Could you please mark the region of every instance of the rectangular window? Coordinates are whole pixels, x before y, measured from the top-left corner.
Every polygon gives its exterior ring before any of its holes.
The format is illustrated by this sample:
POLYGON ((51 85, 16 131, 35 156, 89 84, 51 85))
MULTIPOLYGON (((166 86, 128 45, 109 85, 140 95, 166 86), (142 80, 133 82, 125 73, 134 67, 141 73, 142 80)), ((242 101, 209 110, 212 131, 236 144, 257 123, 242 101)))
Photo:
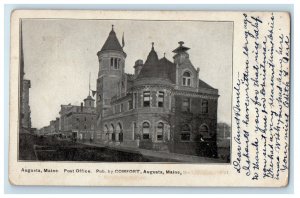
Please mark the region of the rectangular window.
POLYGON ((117 58, 114 58, 114 69, 118 69, 118 62, 117 58))
POLYGON ((118 69, 120 69, 120 65, 121 59, 118 58, 118 69))
POLYGON ((190 98, 184 98, 183 100, 182 107, 182 111, 186 112, 190 112, 190 98))
POLYGON ((150 139, 150 138, 149 134, 143 134, 143 139, 145 140, 150 139))
POLYGON ((120 106, 120 112, 123 112, 124 111, 124 107, 123 102, 120 106))
POLYGON ((190 141, 190 133, 181 133, 181 141, 190 141))
POLYGON ((143 94, 143 106, 146 107, 150 107, 150 91, 145 91, 143 94))
POLYGON ((208 101, 207 100, 203 100, 202 103, 202 113, 208 113, 208 101))
POLYGON ((134 109, 133 108, 133 104, 132 100, 129 100, 128 103, 128 110, 134 109))
POLYGON ((164 105, 164 92, 160 91, 159 90, 158 99, 158 107, 163 107, 164 105))
POLYGON ((114 59, 112 57, 110 60, 110 66, 113 67, 114 63, 114 59))
POLYGON ((135 109, 137 106, 137 93, 134 93, 133 96, 133 108, 135 109))

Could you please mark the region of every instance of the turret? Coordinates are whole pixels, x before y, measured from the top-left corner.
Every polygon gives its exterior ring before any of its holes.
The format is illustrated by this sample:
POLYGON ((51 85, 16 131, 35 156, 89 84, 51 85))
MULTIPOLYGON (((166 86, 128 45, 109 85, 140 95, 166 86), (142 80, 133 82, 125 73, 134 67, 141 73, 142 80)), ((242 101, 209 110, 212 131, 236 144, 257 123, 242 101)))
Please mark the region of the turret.
POLYGON ((177 89, 179 85, 180 86, 185 89, 197 90, 198 86, 199 76, 199 72, 200 70, 195 68, 191 62, 189 56, 187 52, 190 48, 183 46, 184 42, 180 41, 179 43, 178 41, 179 47, 172 51, 176 54, 172 57, 174 58, 174 63, 176 66, 176 81, 177 89))
POLYGON ((94 107, 94 101, 95 101, 90 95, 85 99, 84 100, 84 106, 87 107, 94 107))
POLYGON ((123 50, 124 44, 124 37, 123 40, 123 47, 121 46, 119 41, 114 30, 114 26, 112 24, 112 29, 109 34, 109 35, 101 49, 97 54, 99 62, 99 69, 97 83, 97 92, 96 101, 97 111, 100 115, 110 108, 110 103, 112 97, 118 94, 119 84, 121 79, 124 72, 126 54, 123 50))
POLYGON ((179 41, 178 44, 181 45, 174 50, 173 51, 175 54, 173 58, 174 58, 174 63, 177 64, 181 64, 185 61, 184 60, 189 58, 189 54, 187 52, 190 48, 183 46, 184 42, 183 41, 179 41))
POLYGON ((134 70, 135 77, 137 77, 139 74, 143 66, 143 60, 138 59, 140 60, 135 61, 134 70))

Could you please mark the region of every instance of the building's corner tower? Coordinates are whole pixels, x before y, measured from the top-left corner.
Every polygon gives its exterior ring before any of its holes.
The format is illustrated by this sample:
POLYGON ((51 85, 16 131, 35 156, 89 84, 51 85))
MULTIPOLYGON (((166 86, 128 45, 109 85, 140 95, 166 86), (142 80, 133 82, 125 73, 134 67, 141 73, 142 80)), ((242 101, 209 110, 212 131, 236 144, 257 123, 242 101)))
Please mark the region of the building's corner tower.
POLYGON ((172 51, 176 54, 172 57, 174 58, 174 63, 176 66, 176 86, 180 88, 192 90, 196 90, 198 87, 199 76, 199 72, 200 70, 195 68, 191 62, 189 55, 187 52, 190 48, 183 46, 184 43, 185 42, 181 41, 177 43, 179 43, 179 47, 172 51))
POLYGON ((89 95, 88 97, 84 99, 84 105, 85 107, 89 107, 93 108, 94 106, 94 102, 95 100, 89 95))
POLYGON ((104 116, 111 111, 111 107, 110 103, 112 97, 118 94, 119 83, 121 78, 124 73, 125 62, 126 54, 123 50, 124 43, 123 41, 123 46, 121 46, 119 40, 118 41, 113 25, 108 37, 100 51, 97 53, 99 64, 99 69, 97 81, 97 87, 96 106, 98 117, 99 122, 102 118, 104 116))

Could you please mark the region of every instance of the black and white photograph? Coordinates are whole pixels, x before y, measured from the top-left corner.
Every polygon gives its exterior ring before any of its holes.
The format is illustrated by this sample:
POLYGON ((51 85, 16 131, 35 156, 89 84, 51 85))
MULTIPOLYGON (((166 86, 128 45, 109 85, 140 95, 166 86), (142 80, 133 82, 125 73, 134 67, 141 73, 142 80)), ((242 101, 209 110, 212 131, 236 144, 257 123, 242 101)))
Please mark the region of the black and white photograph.
POLYGON ((289 184, 290 120, 290 51, 291 47, 290 12, 246 12, 163 11, 53 10, 16 10, 11 14, 10 89, 9 122, 9 180, 12 185, 99 186, 148 186, 217 187, 284 187, 289 184))
POLYGON ((18 144, 18 161, 70 161, 93 162, 162 162, 185 163, 230 163, 231 137, 233 43, 234 21, 213 21, 191 20, 174 21, 162 20, 128 20, 32 19, 19 20, 20 30, 20 91, 19 95, 20 105, 18 144))

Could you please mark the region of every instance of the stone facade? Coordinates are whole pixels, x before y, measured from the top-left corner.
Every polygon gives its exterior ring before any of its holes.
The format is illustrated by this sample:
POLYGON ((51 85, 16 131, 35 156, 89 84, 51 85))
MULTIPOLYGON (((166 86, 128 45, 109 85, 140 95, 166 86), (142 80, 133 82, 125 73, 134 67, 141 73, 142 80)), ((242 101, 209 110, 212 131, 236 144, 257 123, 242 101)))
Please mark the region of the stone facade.
POLYGON ((51 134, 55 133, 59 133, 59 118, 54 119, 56 120, 51 120, 50 123, 49 127, 50 125, 50 132, 51 134))
POLYGON ((218 94, 218 90, 203 82, 199 77, 200 70, 192 64, 187 52, 189 48, 185 47, 183 42, 179 42, 180 46, 173 51, 175 53, 173 63, 164 57, 159 59, 154 47, 154 42, 145 63, 140 59, 136 61, 134 67, 135 71, 133 75, 125 73, 125 64, 126 54, 120 44, 113 29, 112 29, 102 49, 97 53, 99 62, 99 70, 97 82, 97 95, 96 99, 97 119, 97 129, 95 133, 96 140, 102 143, 117 145, 121 144, 127 146, 201 156, 217 157, 216 136, 217 122, 218 94))
POLYGON ((31 86, 30 80, 28 80, 24 79, 22 84, 21 101, 22 105, 21 106, 21 127, 26 129, 30 129, 31 127, 31 112, 29 102, 29 90, 31 86))
POLYGON ((95 107, 94 100, 91 96, 88 96, 84 101, 84 106, 82 102, 80 106, 79 106, 68 104, 70 105, 61 105, 61 109, 59 113, 60 114, 59 125, 58 127, 60 132, 65 136, 66 136, 75 140, 84 141, 93 141, 96 125, 96 120, 97 116, 95 107))

